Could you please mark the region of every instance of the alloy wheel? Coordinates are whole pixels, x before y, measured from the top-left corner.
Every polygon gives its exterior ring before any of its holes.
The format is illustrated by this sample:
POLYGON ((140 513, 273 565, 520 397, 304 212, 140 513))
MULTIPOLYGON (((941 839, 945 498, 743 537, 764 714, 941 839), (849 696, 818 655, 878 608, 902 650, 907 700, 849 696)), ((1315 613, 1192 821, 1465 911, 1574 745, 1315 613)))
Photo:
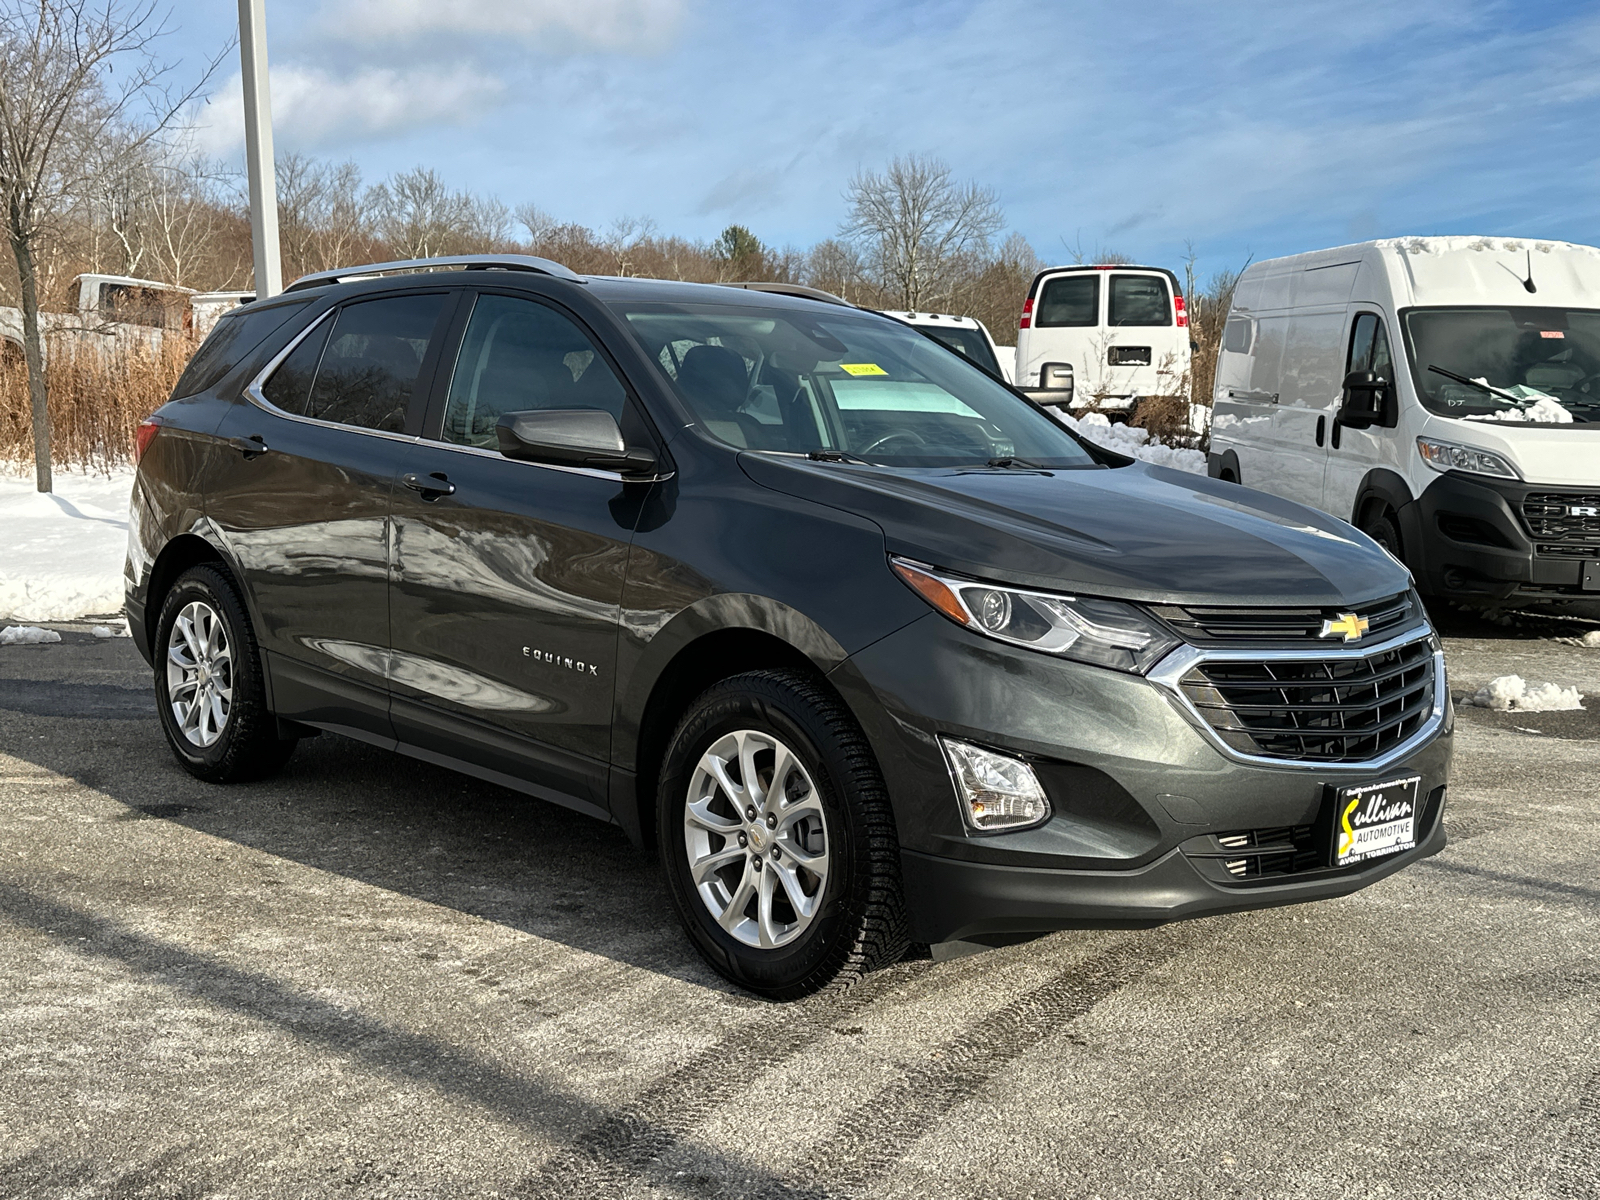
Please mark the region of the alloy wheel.
POLYGON ((185 605, 172 624, 166 654, 167 697, 178 726, 188 741, 199 747, 211 747, 225 732, 233 704, 233 670, 232 651, 222 619, 210 605, 200 600, 185 605))
POLYGON ((684 813, 684 833, 692 884, 713 918, 732 937, 749 946, 771 950, 795 941, 812 922, 822 902, 829 868, 829 844, 821 796, 800 757, 771 733, 740 729, 717 738, 702 755, 691 776, 684 813))

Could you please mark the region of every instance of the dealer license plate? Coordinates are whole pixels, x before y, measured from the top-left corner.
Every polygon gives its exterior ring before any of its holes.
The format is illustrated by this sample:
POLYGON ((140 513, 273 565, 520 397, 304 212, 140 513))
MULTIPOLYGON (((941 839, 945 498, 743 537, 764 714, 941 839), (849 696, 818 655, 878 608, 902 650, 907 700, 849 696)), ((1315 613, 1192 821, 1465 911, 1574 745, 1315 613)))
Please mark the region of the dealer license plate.
POLYGON ((1420 776, 1413 776, 1383 783, 1345 787, 1338 790, 1335 814, 1333 866, 1344 867, 1416 846, 1420 776))

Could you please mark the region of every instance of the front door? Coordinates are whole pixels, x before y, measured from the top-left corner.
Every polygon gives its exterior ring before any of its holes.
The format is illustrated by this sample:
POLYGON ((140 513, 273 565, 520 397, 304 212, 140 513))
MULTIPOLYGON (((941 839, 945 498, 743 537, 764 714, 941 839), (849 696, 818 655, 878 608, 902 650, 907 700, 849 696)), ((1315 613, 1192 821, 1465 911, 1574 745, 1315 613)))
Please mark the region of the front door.
MULTIPOLYGON (((1353 522, 1358 515, 1353 510, 1358 490, 1369 472, 1392 457, 1395 438, 1392 429, 1380 424, 1364 429, 1341 427, 1335 431, 1330 447, 1322 507, 1331 514, 1353 522)), ((1345 372, 1370 371, 1393 384, 1395 375, 1390 341, 1382 314, 1368 310, 1353 313, 1345 372)), ((1398 395, 1390 395, 1390 413, 1397 412, 1398 395)), ((1405 464, 1389 464, 1403 473, 1405 464)))
POLYGON ((258 616, 257 633, 272 683, 277 715, 343 728, 359 735, 392 737, 387 713, 388 593, 390 494, 395 475, 421 421, 425 386, 449 293, 435 291, 354 302, 326 314, 290 346, 287 356, 226 417, 218 434, 234 445, 238 457, 207 491, 207 513, 239 565, 258 616))
POLYGON ((402 742, 550 789, 554 798, 604 812, 618 623, 635 508, 626 485, 615 474, 514 461, 499 455, 494 425, 501 412, 595 407, 610 412, 627 428, 629 399, 613 368, 584 328, 555 308, 524 297, 483 292, 473 300, 440 411, 402 463, 395 493, 395 569, 391 591, 393 720, 402 742))

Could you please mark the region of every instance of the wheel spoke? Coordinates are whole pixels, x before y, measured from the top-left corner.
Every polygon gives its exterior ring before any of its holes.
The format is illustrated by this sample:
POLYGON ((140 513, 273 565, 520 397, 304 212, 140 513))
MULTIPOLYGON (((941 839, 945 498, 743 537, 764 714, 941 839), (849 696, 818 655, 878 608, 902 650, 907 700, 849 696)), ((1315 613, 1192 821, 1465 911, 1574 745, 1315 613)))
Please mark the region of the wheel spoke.
POLYGON ((759 945, 764 949, 776 946, 783 931, 777 927, 773 919, 772 906, 774 892, 777 885, 775 877, 779 872, 770 869, 762 872, 759 878, 757 910, 759 945))
POLYGON ((821 895, 820 888, 816 896, 806 896, 790 863, 776 861, 772 866, 770 873, 778 877, 798 918, 804 920, 812 916, 817 898, 821 895))
POLYGON ((741 732, 738 736, 739 758, 740 769, 748 802, 761 807, 765 798, 760 786, 755 764, 755 755, 762 747, 757 744, 755 735, 741 732))
POLYGON ((192 620, 180 615, 174 625, 182 637, 191 657, 191 661, 198 663, 202 660, 201 647, 192 620))
POLYGON ((798 764, 795 755, 784 744, 774 742, 774 762, 770 782, 763 803, 771 810, 782 807, 786 795, 785 782, 790 774, 798 764))
POLYGON ((744 911, 755 888, 754 872, 747 865, 729 903, 718 918, 719 924, 728 932, 733 933, 736 926, 744 920, 744 911))
POLYGON ((715 798, 714 794, 686 805, 685 817, 686 823, 694 825, 709 832, 730 836, 740 830, 741 824, 736 818, 725 817, 712 811, 710 807, 715 798))
POLYGON ((793 842, 787 841, 783 843, 783 848, 788 860, 796 866, 803 867, 820 878, 825 878, 829 863, 829 856, 826 849, 816 854, 811 854, 793 842))
POLYGON ((728 772, 726 761, 709 755, 704 765, 723 792, 730 803, 736 808, 742 807, 745 797, 744 789, 734 782, 728 772))
POLYGON ((748 851, 731 842, 720 850, 712 852, 692 864, 690 869, 692 878, 697 886, 707 883, 715 872, 732 863, 748 857, 748 851))

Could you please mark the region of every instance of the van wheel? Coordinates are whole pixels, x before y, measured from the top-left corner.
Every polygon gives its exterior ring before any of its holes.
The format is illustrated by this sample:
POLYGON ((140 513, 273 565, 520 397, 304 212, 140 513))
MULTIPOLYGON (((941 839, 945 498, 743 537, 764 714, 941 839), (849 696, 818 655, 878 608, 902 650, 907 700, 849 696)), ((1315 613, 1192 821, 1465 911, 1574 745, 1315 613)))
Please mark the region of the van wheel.
POLYGON ((779 1000, 793 1000, 836 982, 846 983, 901 958, 909 943, 899 876, 899 849, 887 792, 869 747, 849 711, 817 682, 797 671, 755 671, 713 685, 693 703, 668 744, 658 796, 658 840, 672 898, 686 930, 707 961, 721 974, 752 991, 779 1000))
POLYGON ((267 709, 259 651, 241 598, 230 577, 213 565, 201 564, 183 572, 166 595, 157 626, 155 676, 158 711, 169 746, 181 765, 192 775, 207 782, 227 783, 264 777, 278 771, 292 753, 296 743, 278 739, 275 719, 267 709))
POLYGON ((1385 507, 1373 511, 1361 524, 1361 530, 1387 552, 1399 561, 1404 561, 1401 541, 1392 512, 1385 507))

